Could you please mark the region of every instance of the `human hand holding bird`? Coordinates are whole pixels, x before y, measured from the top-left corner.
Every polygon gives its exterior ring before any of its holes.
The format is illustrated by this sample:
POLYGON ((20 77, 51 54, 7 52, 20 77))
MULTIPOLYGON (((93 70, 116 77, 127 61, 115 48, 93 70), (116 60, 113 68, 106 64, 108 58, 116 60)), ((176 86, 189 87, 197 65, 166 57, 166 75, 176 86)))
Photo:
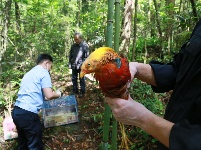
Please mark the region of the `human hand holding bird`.
POLYGON ((107 102, 111 109, 115 118, 120 122, 126 125, 131 125, 143 128, 143 127, 141 126, 145 124, 146 116, 150 116, 148 115, 152 113, 143 105, 142 104, 135 101, 129 96, 129 99, 126 101, 125 101, 120 98, 111 98, 105 97, 105 101, 107 102))

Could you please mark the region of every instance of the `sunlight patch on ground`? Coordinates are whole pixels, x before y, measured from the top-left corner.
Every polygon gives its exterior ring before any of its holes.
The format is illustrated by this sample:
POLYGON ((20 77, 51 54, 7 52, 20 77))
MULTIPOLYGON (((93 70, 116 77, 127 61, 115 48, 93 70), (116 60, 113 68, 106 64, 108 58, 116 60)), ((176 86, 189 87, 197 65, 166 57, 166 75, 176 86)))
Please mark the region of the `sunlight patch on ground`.
MULTIPOLYGON (((85 77, 86 78, 92 81, 96 81, 96 79, 95 79, 93 74, 86 74, 85 77)), ((72 69, 69 69, 69 74, 72 74, 72 69)))
POLYGON ((90 80, 92 81, 96 81, 96 80, 93 75, 94 74, 86 74, 85 77, 90 80))

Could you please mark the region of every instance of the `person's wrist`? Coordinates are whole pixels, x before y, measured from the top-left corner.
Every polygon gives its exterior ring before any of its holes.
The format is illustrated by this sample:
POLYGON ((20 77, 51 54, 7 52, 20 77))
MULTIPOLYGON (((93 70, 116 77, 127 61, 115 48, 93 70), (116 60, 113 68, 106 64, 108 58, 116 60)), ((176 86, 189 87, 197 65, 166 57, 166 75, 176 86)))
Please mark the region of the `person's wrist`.
POLYGON ((143 112, 141 118, 140 116, 138 127, 140 127, 142 130, 147 131, 150 126, 150 125, 152 122, 154 118, 154 114, 150 111, 147 109, 147 110, 143 112))

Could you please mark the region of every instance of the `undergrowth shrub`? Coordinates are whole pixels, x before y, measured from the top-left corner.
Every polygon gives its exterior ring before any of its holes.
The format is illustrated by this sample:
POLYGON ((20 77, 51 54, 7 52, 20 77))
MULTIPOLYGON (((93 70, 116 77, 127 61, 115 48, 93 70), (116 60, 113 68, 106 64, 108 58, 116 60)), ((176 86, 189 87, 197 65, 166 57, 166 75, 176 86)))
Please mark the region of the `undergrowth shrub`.
MULTIPOLYGON (((155 114, 162 117, 163 116, 165 107, 161 100, 161 98, 163 94, 157 94, 152 91, 151 86, 143 82, 138 80, 133 80, 135 81, 131 84, 131 88, 130 90, 131 96, 134 100, 143 104, 144 106, 155 114)), ((137 150, 135 149, 141 150, 145 150, 149 149, 150 150, 154 149, 156 146, 156 142, 157 140, 155 139, 150 135, 145 132, 139 128, 137 127, 133 127, 132 130, 127 133, 131 138, 133 142, 133 144, 131 147, 132 150, 137 150)))

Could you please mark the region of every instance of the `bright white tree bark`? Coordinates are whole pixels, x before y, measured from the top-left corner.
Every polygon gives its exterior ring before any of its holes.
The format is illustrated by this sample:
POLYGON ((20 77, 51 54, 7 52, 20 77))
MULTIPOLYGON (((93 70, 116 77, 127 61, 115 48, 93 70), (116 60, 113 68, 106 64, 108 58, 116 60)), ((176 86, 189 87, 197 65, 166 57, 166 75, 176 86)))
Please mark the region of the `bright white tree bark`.
POLYGON ((129 47, 130 43, 130 39, 132 31, 132 18, 134 6, 134 0, 126 0, 125 3, 125 8, 123 18, 122 32, 121 37, 121 41, 123 42, 121 42, 119 50, 121 51, 128 52, 129 47))

